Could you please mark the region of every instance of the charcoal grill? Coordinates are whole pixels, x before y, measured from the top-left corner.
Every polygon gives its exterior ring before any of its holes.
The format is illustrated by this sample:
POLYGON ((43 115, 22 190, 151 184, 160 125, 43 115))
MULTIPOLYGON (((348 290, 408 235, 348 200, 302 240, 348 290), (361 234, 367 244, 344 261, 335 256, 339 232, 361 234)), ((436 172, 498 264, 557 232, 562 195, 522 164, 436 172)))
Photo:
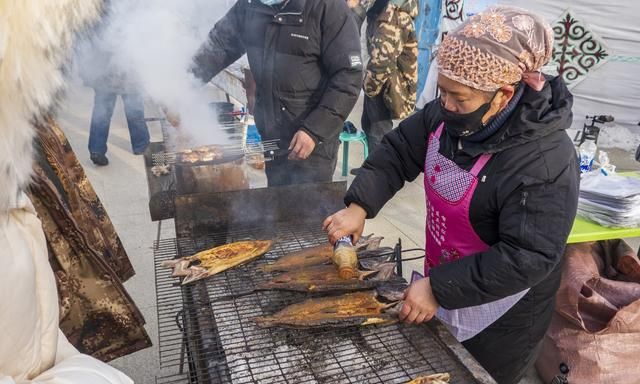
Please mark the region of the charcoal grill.
POLYGON ((243 162, 270 161, 276 157, 288 155, 288 151, 279 148, 279 140, 272 140, 255 143, 242 144, 243 131, 243 123, 235 120, 221 124, 222 129, 226 131, 232 143, 218 146, 221 150, 222 156, 218 158, 206 161, 182 161, 181 150, 180 146, 171 140, 173 128, 166 119, 158 118, 160 122, 163 138, 162 142, 151 142, 144 155, 147 179, 149 191, 149 208, 152 221, 160 221, 174 217, 176 213, 176 196, 186 196, 246 189, 249 188, 249 183, 241 166, 243 162), (169 166, 168 174, 161 176, 154 175, 152 171, 153 166, 169 166))
POLYGON ((448 372, 452 375, 452 383, 494 383, 491 378, 437 320, 421 326, 407 326, 399 324, 358 328, 302 330, 258 328, 251 319, 257 316, 271 314, 290 304, 304 300, 309 294, 277 291, 247 293, 272 275, 260 271, 259 267, 289 252, 326 242, 326 235, 319 229, 320 225, 299 222, 278 224, 191 238, 161 240, 156 246, 155 256, 162 377, 156 381, 161 384, 186 383, 242 384, 247 383, 273 384, 288 383, 404 383, 421 374, 448 372), (260 260, 182 287, 178 279, 170 276, 170 270, 159 266, 163 261, 188 255, 211 246, 246 239, 275 239, 275 247, 260 260))
MULTIPOLYGON (((174 167, 169 175, 157 177, 151 175, 150 169, 154 164, 153 154, 170 153, 175 148, 166 148, 164 143, 152 143, 145 155, 152 221, 175 218, 176 238, 160 240, 159 235, 154 247, 161 370, 155 382, 162 384, 247 384, 404 383, 421 374, 448 372, 452 375, 452 383, 495 383, 491 378, 438 321, 419 326, 390 325, 355 328, 300 330, 258 328, 251 318, 272 314, 286 306, 303 300, 311 295, 303 293, 278 291, 253 292, 254 288, 270 279, 273 275, 259 271, 259 267, 287 253, 326 242, 326 236, 321 229, 322 219, 343 206, 342 199, 346 190, 346 181, 218 192, 178 186, 174 167), (259 260, 194 283, 182 286, 177 278, 171 277, 171 270, 160 265, 163 261, 190 255, 213 246, 248 239, 270 239, 275 241, 275 247, 259 260)), ((163 121, 162 128, 166 140, 168 124, 163 121)))

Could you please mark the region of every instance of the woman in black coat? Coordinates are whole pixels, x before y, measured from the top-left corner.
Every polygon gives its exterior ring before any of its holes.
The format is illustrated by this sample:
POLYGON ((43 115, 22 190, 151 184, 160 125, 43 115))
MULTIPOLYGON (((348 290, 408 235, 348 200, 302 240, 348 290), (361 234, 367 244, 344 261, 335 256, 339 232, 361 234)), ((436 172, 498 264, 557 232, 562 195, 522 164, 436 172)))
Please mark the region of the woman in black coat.
POLYGON ((412 283, 406 292, 400 319, 408 323, 420 323, 437 316, 499 383, 517 383, 535 359, 537 348, 548 327, 560 278, 563 252, 576 212, 579 181, 579 170, 573 145, 565 131, 571 124, 572 97, 560 78, 546 78, 538 72, 551 56, 553 31, 540 17, 527 11, 510 7, 494 7, 468 20, 445 38, 438 52, 440 97, 401 123, 397 129, 386 135, 380 147, 366 161, 345 197, 346 208, 327 218, 324 224, 332 243, 344 235, 361 236, 366 218, 373 218, 403 185, 424 173, 425 195, 427 201, 425 278, 412 283))

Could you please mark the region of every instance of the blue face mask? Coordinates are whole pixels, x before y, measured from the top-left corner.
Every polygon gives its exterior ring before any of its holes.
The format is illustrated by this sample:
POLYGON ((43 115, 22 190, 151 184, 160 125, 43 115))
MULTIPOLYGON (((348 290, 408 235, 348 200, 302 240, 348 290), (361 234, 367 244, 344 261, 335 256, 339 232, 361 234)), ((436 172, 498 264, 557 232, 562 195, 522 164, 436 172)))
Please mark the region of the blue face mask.
POLYGON ((259 0, 264 4, 270 6, 278 5, 284 2, 286 0, 259 0))

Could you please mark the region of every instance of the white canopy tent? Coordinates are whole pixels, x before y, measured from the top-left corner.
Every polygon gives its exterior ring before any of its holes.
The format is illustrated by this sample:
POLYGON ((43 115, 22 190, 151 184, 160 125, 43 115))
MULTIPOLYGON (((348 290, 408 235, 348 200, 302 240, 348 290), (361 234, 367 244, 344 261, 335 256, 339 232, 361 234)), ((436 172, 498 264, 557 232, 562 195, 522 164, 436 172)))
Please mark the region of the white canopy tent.
MULTIPOLYGON (((601 142, 605 146, 614 146, 632 150, 640 143, 640 129, 637 125, 640 119, 640 24, 637 19, 640 14, 640 2, 634 1, 598 0, 559 1, 555 0, 443 0, 441 34, 454 27, 468 17, 493 3, 517 6, 539 13, 551 23, 555 33, 555 51, 553 65, 544 70, 549 73, 560 68, 575 98, 573 129, 581 129, 587 115, 613 115, 616 122, 604 128, 601 142), (447 17, 446 9, 461 9, 462 18, 455 20, 447 17)), ((428 76, 422 103, 434 97, 435 76, 428 76)))

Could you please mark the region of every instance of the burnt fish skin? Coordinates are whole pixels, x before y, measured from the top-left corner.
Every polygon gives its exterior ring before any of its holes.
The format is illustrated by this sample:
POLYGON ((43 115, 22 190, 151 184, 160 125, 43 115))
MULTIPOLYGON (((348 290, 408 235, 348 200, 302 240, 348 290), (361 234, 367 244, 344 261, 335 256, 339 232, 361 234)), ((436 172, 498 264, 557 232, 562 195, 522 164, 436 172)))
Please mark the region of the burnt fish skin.
POLYGON ((257 240, 253 241, 241 241, 222 245, 206 250, 199 252, 194 255, 179 259, 164 261, 161 265, 167 268, 173 268, 173 277, 185 277, 182 281, 183 285, 208 277, 235 267, 244 264, 251 262, 269 251, 274 243, 270 240, 257 240))
POLYGON ((302 302, 290 305, 270 316, 257 317, 253 319, 259 327, 309 328, 324 327, 341 327, 391 324, 398 321, 397 310, 392 310, 400 304, 396 301, 387 302, 384 298, 379 296, 376 290, 348 293, 343 295, 309 299, 302 302))
MULTIPOLYGON (((331 259, 333 255, 333 246, 328 243, 321 245, 307 248, 284 255, 271 264, 266 265, 260 268, 264 272, 284 272, 306 267, 331 263, 331 259)), ((383 237, 376 237, 369 235, 361 238, 356 245, 356 251, 369 251, 379 248, 383 237)))
POLYGON ((305 292, 325 292, 361 290, 374 288, 384 283, 397 277, 395 274, 395 263, 380 263, 370 270, 357 270, 355 277, 347 279, 341 278, 336 267, 331 264, 314 266, 295 270, 279 274, 268 282, 256 287, 260 290, 281 290, 305 292))
POLYGON ((347 279, 340 278, 337 268, 333 265, 319 265, 280 274, 268 282, 259 286, 258 289, 265 290, 284 290, 306 292, 322 292, 369 289, 379 285, 381 281, 367 278, 378 273, 378 271, 365 271, 357 270, 355 277, 347 279))
POLYGON ((450 381, 450 377, 449 373, 440 373, 438 374, 434 374, 426 376, 421 376, 414 379, 405 384, 448 384, 450 381))
POLYGON ((333 247, 329 244, 321 245, 307 248, 291 253, 287 254, 279 258, 275 263, 266 265, 261 268, 264 272, 287 271, 293 270, 309 266, 324 264, 331 261, 331 257, 333 253, 333 247))

